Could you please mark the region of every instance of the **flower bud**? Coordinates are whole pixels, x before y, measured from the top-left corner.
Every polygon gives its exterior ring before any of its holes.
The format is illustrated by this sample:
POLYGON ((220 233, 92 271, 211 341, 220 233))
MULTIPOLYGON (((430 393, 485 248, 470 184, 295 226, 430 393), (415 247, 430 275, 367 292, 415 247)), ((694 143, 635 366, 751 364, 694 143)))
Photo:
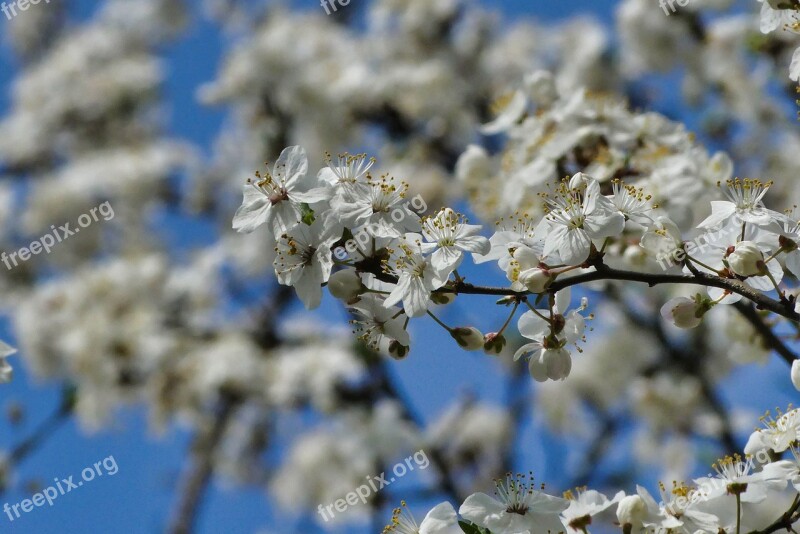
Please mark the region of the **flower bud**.
POLYGON ((619 524, 623 527, 623 532, 631 532, 633 528, 641 528, 647 512, 646 502, 638 495, 631 495, 625 497, 619 502, 616 513, 619 524))
POLYGON ((344 269, 332 274, 329 279, 328 284, 328 291, 336 298, 347 302, 351 301, 364 292, 365 288, 358 274, 355 269, 344 269))
POLYGON ((538 294, 544 292, 551 283, 554 277, 549 272, 539 268, 532 268, 524 271, 519 274, 518 281, 526 287, 530 292, 538 294))
POLYGON ((787 236, 781 235, 779 238, 779 245, 783 251, 787 252, 791 252, 796 250, 799 248, 797 242, 787 236))
POLYGON ((473 327, 458 327, 451 330, 451 335, 464 350, 471 351, 477 350, 483 348, 484 344, 484 336, 480 331, 473 327))
POLYGON ((431 295, 431 299, 434 304, 441 305, 446 305, 451 303, 456 299, 456 294, 451 292, 433 292, 431 295))
POLYGON ((792 364, 791 371, 791 379, 793 384, 796 389, 800 391, 800 360, 794 360, 792 364))
POLYGON ((743 241, 736 244, 735 248, 727 257, 728 264, 733 272, 738 275, 744 277, 765 275, 767 271, 763 253, 759 247, 754 243, 750 241, 743 241))
POLYGON ((770 7, 776 10, 782 10, 793 9, 794 7, 791 0, 766 0, 770 7))
POLYGON ((502 334, 494 333, 489 333, 484 336, 483 350, 486 354, 493 355, 501 354, 506 344, 506 338, 502 334))
POLYGON ((712 303, 698 294, 694 300, 686 297, 677 297, 670 300, 661 308, 661 314, 664 319, 671 322, 677 327, 683 329, 693 329, 700 325, 703 317, 707 311, 711 309, 712 303))
POLYGON ((400 360, 405 359, 409 352, 409 347, 403 345, 394 339, 389 345, 389 354, 392 358, 396 360, 400 360))

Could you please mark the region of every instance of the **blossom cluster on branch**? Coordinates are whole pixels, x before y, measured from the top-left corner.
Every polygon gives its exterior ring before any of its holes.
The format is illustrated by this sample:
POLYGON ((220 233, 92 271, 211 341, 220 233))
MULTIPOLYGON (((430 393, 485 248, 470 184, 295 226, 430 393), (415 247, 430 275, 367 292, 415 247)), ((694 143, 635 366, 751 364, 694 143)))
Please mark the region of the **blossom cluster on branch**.
POLYGON ((712 465, 714 472, 688 482, 659 483, 659 502, 644 486, 637 486, 635 492, 627 495, 621 490, 610 498, 599 491, 584 487, 566 492, 560 497, 546 493, 544 485, 537 489, 532 476, 510 474, 504 479, 496 481, 494 496, 476 492, 465 499, 457 511, 449 502, 443 502, 429 511, 419 524, 404 502, 395 512, 384 532, 402 534, 585 534, 596 528, 610 528, 625 534, 695 534, 702 533, 731 534, 765 534, 784 531, 793 531, 792 527, 800 518, 800 409, 791 409, 774 417, 762 417, 763 426, 752 434, 745 449, 750 454, 726 456, 712 465))
MULTIPOLYGON (((530 443, 527 422, 570 443, 566 463, 553 462, 563 488, 643 476, 638 471, 655 465, 664 480, 688 480, 698 458, 739 451, 738 437, 754 418, 720 393, 735 369, 760 371, 773 352, 793 363, 797 329, 798 214, 797 161, 800 138, 794 118, 798 4, 793 0, 691 2, 669 18, 650 0, 620 0, 611 26, 586 15, 548 23, 519 19, 508 25, 475 3, 458 0, 375 0, 341 10, 338 17, 242 0, 206 0, 212 19, 222 28, 219 72, 196 91, 202 103, 223 107, 228 114, 207 162, 186 142, 166 134, 165 113, 172 38, 183 35, 185 17, 204 16, 171 0, 106 0, 86 22, 64 17, 67 8, 32 11, 8 24, 8 38, 21 65, 0 130, 0 241, 7 250, 109 199, 119 214, 109 225, 85 231, 73 244, 0 275, 23 361, 37 377, 63 382, 67 400, 56 412, 92 429, 110 424, 119 405, 144 405, 159 429, 185 424, 195 435, 179 497, 178 532, 199 513, 199 489, 215 476, 267 488, 282 507, 312 515, 318 503, 333 502, 409 450, 430 449, 435 479, 400 497, 398 485, 340 520, 383 520, 388 503, 431 498, 470 503, 461 519, 475 523, 499 505, 484 497, 465 499, 495 477, 549 451, 530 443), (441 384, 452 404, 416 412, 420 394, 393 371, 425 365, 415 322, 440 325, 454 345, 495 356, 462 355, 465 373, 490 369, 481 385, 441 384), (322 327, 291 308, 293 289, 308 308, 318 306, 326 290, 343 303, 366 347, 408 361, 388 362, 326 321, 322 327), (164 218, 201 226, 203 239, 185 243, 163 234, 164 218), (290 148, 245 186, 245 202, 230 228, 243 181, 260 162, 295 144, 308 149, 290 148), (481 264, 507 284, 477 285, 481 264), (354 147, 380 157, 382 171, 368 155, 322 156, 354 147), (483 392, 505 390, 503 402, 483 392), (626 455, 622 467, 608 449, 626 455)), ((784 530, 793 495, 785 490, 753 506, 743 499, 742 529, 784 530)), ((641 510, 635 496, 606 499, 584 489, 573 499, 613 517, 615 510, 641 510)), ((32 447, 24 440, 0 455, 0 482, 17 483, 17 466, 32 447)), ((659 510, 641 521, 682 532, 677 516, 659 510)), ((536 495, 553 506, 544 524, 560 529, 563 501, 536 495)), ((714 514, 727 529, 736 513, 729 494, 714 514)), ((430 532, 437 520, 398 525, 397 531, 430 532)), ((517 482, 506 481, 499 496, 527 495, 517 482)), ((431 517, 451 521, 456 511, 443 504, 431 517)), ((0 382, 9 373, 0 344, 0 382)))
POLYGON ((482 226, 467 224, 466 217, 447 207, 421 218, 405 206, 407 185, 388 175, 374 176, 371 171, 374 161, 365 155, 344 154, 317 173, 309 173, 305 150, 296 146, 284 150, 271 170, 244 185, 244 200, 233 221, 233 227, 247 233, 265 223, 272 231, 275 250, 274 270, 281 284, 294 287, 307 309, 319 307, 324 286, 356 314, 356 328, 367 345, 399 359, 407 355, 411 346, 407 328, 410 320, 428 315, 444 328, 463 349, 500 353, 506 344, 504 333, 522 306, 517 325, 520 334, 531 341, 518 349, 514 358, 527 357, 531 376, 538 381, 566 379, 572 366, 570 348, 585 340, 587 297, 577 309, 570 309, 570 287, 586 280, 626 280, 650 283, 684 283, 707 287, 707 292, 668 300, 661 314, 679 328, 696 328, 711 309, 747 298, 792 322, 798 319, 796 296, 780 285, 786 272, 800 277, 800 221, 796 213, 781 214, 764 206, 763 199, 771 184, 749 179, 735 179, 719 185, 726 200, 712 200, 709 215, 697 227, 702 231, 714 230, 697 251, 689 248, 678 225, 653 204, 647 192, 614 178, 610 193, 604 195, 599 181, 581 172, 559 182, 541 195, 544 206, 538 220, 519 212, 500 222, 492 237, 479 236, 482 226), (499 330, 484 334, 476 326, 447 326, 435 315, 436 307, 478 294, 504 296, 497 303, 512 307, 507 320, 499 330), (609 246, 640 234, 639 247, 645 257, 681 256, 681 263, 672 267, 681 274, 623 271, 609 267, 605 257, 613 255, 609 246), (506 287, 489 288, 470 285, 457 271, 468 253, 476 263, 495 262, 510 281, 506 287), (333 249, 347 242, 352 257, 342 260, 334 258, 333 249))

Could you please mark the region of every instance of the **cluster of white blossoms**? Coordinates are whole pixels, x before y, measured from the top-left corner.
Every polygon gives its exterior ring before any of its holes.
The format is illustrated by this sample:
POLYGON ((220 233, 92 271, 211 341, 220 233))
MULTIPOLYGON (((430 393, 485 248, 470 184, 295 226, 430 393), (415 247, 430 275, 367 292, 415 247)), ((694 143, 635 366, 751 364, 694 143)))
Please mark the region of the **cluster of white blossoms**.
MULTIPOLYGON (((760 24, 760 30, 765 34, 778 30, 800 33, 800 4, 792 0, 757 0, 761 3, 760 24)), ((795 82, 800 81, 800 46, 794 52, 791 59, 791 64, 789 68, 789 78, 795 82)))
MULTIPOLYGON (((614 281, 705 286, 707 292, 670 299, 661 307, 662 318, 680 329, 697 329, 715 306, 736 304, 745 298, 780 318, 795 322, 800 311, 795 292, 783 278, 800 276, 800 221, 795 212, 777 212, 763 203, 773 183, 752 179, 724 178, 732 171, 723 154, 706 163, 718 174, 717 195, 704 210, 694 198, 688 220, 705 211, 692 240, 659 204, 637 178, 657 175, 656 171, 627 170, 635 186, 615 177, 619 170, 603 174, 602 182, 583 172, 550 183, 547 169, 537 197, 541 206, 500 219, 492 236, 481 236, 482 226, 468 224, 466 217, 448 206, 421 217, 409 208, 407 185, 386 174, 374 175, 375 160, 365 155, 342 154, 317 172, 309 172, 305 150, 296 146, 284 150, 271 170, 246 182, 243 203, 233 219, 233 228, 248 233, 265 224, 276 251, 273 267, 280 284, 294 287, 307 309, 320 306, 324 287, 352 311, 358 335, 369 347, 401 360, 410 352, 409 321, 427 316, 445 329, 462 348, 494 354, 505 352, 507 328, 522 307, 517 323, 518 334, 530 341, 517 349, 513 359, 526 358, 531 376, 538 382, 566 380, 572 370, 572 351, 585 341, 588 299, 571 309, 571 287, 585 283, 614 281), (436 314, 439 305, 480 295, 501 296, 497 303, 512 308, 500 330, 484 334, 474 326, 447 326, 436 314), (509 280, 505 287, 482 287, 468 283, 457 270, 468 254, 476 264, 495 262, 509 280), (660 273, 652 265, 663 256, 676 260, 660 273), (637 266, 639 270, 621 270, 618 265, 637 266)), ((718 474, 662 490, 660 504, 641 486, 635 495, 616 494, 611 500, 596 491, 583 489, 563 500, 536 490, 517 476, 497 484, 496 498, 478 493, 466 499, 457 513, 448 502, 437 506, 418 525, 405 507, 396 510, 389 532, 470 532, 504 534, 544 532, 586 532, 594 517, 614 516, 624 532, 741 532, 794 523, 800 497, 786 496, 786 488, 800 487, 799 462, 774 459, 799 437, 795 426, 788 435, 782 430, 795 415, 783 415, 750 438, 763 445, 750 453, 771 449, 773 456, 763 453, 757 466, 752 458, 727 457, 714 466, 718 474), (786 444, 772 447, 776 429, 786 444)), ((674 400, 676 417, 688 415, 704 398, 703 384, 665 375, 658 377, 665 395, 651 403, 655 419, 674 400)), ((506 129, 528 121, 524 110, 507 119, 506 129)), ((645 411, 654 386, 645 386, 638 404, 645 411)), ((635 151, 648 145, 641 132, 633 135, 635 151)), ((800 366, 793 366, 793 380, 800 386, 800 366)), ((536 178, 535 168, 525 168, 525 179, 536 178)), ((571 154, 583 148, 580 143, 565 148, 571 154)), ((623 146, 619 156, 630 165, 623 146)), ((461 161, 476 156, 471 148, 461 161)), ((666 421, 663 429, 683 423, 666 421)))
MULTIPOLYGON (((9 21, 7 37, 21 58, 8 112, 0 121, 0 175, 0 237, 6 251, 108 199, 119 216, 82 234, 80 241, 0 275, 24 361, 37 376, 75 387, 74 414, 85 427, 107 426, 119 405, 145 405, 160 429, 180 420, 202 437, 208 429, 223 428, 209 460, 215 471, 271 490, 281 504, 312 514, 319 502, 332 502, 412 449, 435 451, 437 480, 452 479, 450 494, 432 476, 424 490, 457 500, 519 463, 524 428, 532 414, 573 443, 619 443, 627 467, 661 466, 663 480, 686 480, 710 441, 736 451, 730 436, 750 426, 751 415, 716 398, 724 380, 743 365, 766 362, 776 346, 765 331, 787 340, 796 321, 795 281, 800 260, 796 180, 800 133, 791 117, 795 86, 782 82, 798 73, 797 1, 767 0, 736 10, 730 0, 696 1, 667 18, 651 0, 620 0, 613 28, 586 16, 542 24, 526 20, 502 23, 490 12, 460 0, 376 0, 365 4, 357 25, 325 16, 322 10, 295 11, 236 0, 208 0, 232 41, 221 40, 219 74, 198 90, 202 102, 222 106, 229 112, 210 160, 198 166, 189 144, 165 135, 169 39, 181 32, 180 2, 169 0, 107 0, 85 23, 61 16, 54 6, 9 21), (499 356, 485 366, 505 372, 514 406, 496 405, 477 395, 435 409, 439 419, 413 421, 414 390, 404 402, 389 363, 366 351, 344 332, 287 310, 290 292, 280 288, 264 300, 274 270, 280 283, 294 288, 307 307, 318 306, 326 289, 352 312, 352 327, 369 347, 398 358, 410 354, 413 320, 438 320, 459 346, 499 356), (438 310, 455 299, 488 299, 500 299, 501 325, 446 325, 438 310), (502 287, 476 287, 458 273, 463 261, 498 264, 502 287), (236 219, 238 234, 229 225, 244 180, 259 163, 293 144, 308 148, 311 162, 295 147, 245 186, 245 203, 236 219), (169 223, 194 225, 200 213, 203 239, 177 240, 169 223), (368 156, 346 154, 323 164, 323 150, 344 151, 351 146, 380 156, 382 175, 368 156), (499 223, 494 232, 469 223, 461 212, 499 223), (424 213, 412 200, 419 195, 430 206, 453 206, 424 213), (736 175, 769 177, 774 183, 734 179, 736 175), (635 430, 619 437, 607 421, 635 430)), ((635 531, 736 532, 735 494, 670 510, 641 494, 607 499, 590 490, 564 502, 507 479, 494 498, 474 495, 460 511, 469 532, 581 531, 604 523, 635 531)), ((769 493, 760 503, 742 495, 742 531, 766 527, 792 508, 791 485, 777 494, 766 478, 751 482, 769 493)), ((442 504, 420 525, 397 517, 398 533, 455 528, 456 509, 442 504)), ((354 511, 354 516, 379 515, 391 492, 354 511)), ((0 381, 10 378, 6 345, 0 345, 0 381)), ((681 484, 663 502, 675 502, 690 490, 681 484)), ((590 470, 568 487, 599 479, 590 470)), ((611 454, 591 465, 614 468, 611 454)), ((757 438, 779 439, 768 425, 757 438)), ((571 464, 583 451, 569 450, 571 464)))
POLYGON ((598 491, 584 487, 564 492, 561 497, 546 493, 544 485, 534 486, 532 476, 508 474, 505 479, 496 481, 494 495, 475 493, 466 498, 457 511, 449 501, 436 505, 419 524, 405 504, 396 510, 384 533, 413 534, 586 534, 595 529, 605 532, 618 531, 627 534, 729 534, 745 532, 759 534, 792 530, 792 525, 800 519, 800 449, 797 444, 800 428, 800 411, 793 409, 773 419, 764 418, 764 428, 753 433, 746 448, 751 454, 726 456, 712 465, 713 473, 687 482, 674 482, 669 486, 659 482, 659 501, 645 488, 639 485, 631 495, 620 490, 611 498, 598 491))
POLYGON ((537 221, 525 212, 500 221, 492 237, 480 237, 481 226, 468 224, 464 216, 447 207, 422 218, 407 206, 406 185, 386 175, 375 177, 371 171, 374 161, 365 155, 344 154, 317 173, 309 173, 305 151, 297 146, 284 149, 271 172, 259 173, 244 186, 244 200, 233 221, 234 228, 247 233, 265 223, 276 252, 274 268, 279 283, 294 287, 307 309, 319 307, 324 286, 355 313, 357 330, 368 345, 402 359, 411 347, 407 327, 410 319, 429 315, 465 349, 500 353, 506 344, 504 332, 521 305, 529 309, 518 318, 518 333, 531 341, 518 349, 514 358, 528 357, 530 374, 538 381, 566 379, 572 367, 570 348, 584 340, 586 296, 578 308, 570 310, 570 286, 581 283, 589 273, 597 274, 593 279, 627 280, 653 283, 684 283, 708 286, 707 294, 672 298, 662 307, 662 315, 679 328, 696 328, 712 308, 748 297, 762 305, 760 298, 770 300, 779 314, 793 320, 798 312, 795 296, 780 286, 785 270, 800 278, 800 222, 794 214, 781 214, 764 207, 763 199, 771 184, 749 179, 733 179, 719 185, 726 200, 711 201, 711 214, 697 226, 706 233, 703 244, 692 248, 677 225, 655 205, 644 191, 614 179, 609 195, 602 193, 600 182, 581 172, 561 181, 542 194, 543 214, 537 221), (476 327, 449 327, 434 315, 435 308, 464 294, 506 295, 497 304, 514 305, 507 321, 498 331, 484 335, 476 327), (604 260, 609 244, 625 239, 626 228, 641 235, 639 247, 653 258, 678 257, 672 268, 686 273, 659 278, 657 273, 613 270, 604 260), (456 270, 469 253, 476 263, 496 262, 510 281, 507 288, 479 288, 465 282, 456 270), (345 259, 334 258, 333 249, 342 247, 353 254, 345 259), (540 309, 535 306, 546 298, 546 306, 540 309))

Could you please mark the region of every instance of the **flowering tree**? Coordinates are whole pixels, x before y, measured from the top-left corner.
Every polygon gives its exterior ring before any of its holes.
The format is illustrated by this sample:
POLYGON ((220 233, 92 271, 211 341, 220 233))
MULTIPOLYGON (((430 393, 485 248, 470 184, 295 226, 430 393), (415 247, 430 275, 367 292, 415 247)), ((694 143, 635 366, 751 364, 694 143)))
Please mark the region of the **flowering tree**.
MULTIPOLYGON (((188 142, 170 137, 160 117, 166 69, 161 54, 199 14, 166 0, 110 0, 81 25, 55 7, 12 20, 9 41, 22 63, 0 131, 4 213, 3 250, 13 251, 105 204, 114 208, 101 224, 82 224, 80 236, 29 256, 3 272, 21 361, 39 375, 64 384, 55 419, 74 417, 88 429, 106 427, 121 405, 144 405, 155 428, 188 427, 194 438, 167 530, 192 531, 209 481, 216 477, 265 488, 286 513, 310 517, 324 530, 362 523, 400 533, 539 534, 549 532, 767 533, 791 530, 800 519, 800 412, 790 407, 770 417, 753 433, 754 417, 723 400, 724 382, 739 369, 778 358, 786 362, 785 382, 800 387, 795 341, 800 337, 800 217, 794 153, 800 145, 794 106, 800 4, 789 0, 688 2, 670 13, 649 0, 621 0, 613 29, 586 17, 546 26, 529 20, 507 27, 482 8, 457 0, 377 0, 364 7, 298 12, 236 0, 207 1, 204 16, 238 41, 226 51, 217 79, 197 89, 202 104, 224 107, 229 116, 209 158, 188 142), (482 351, 505 389, 505 405, 477 397, 457 399, 441 413, 416 412, 425 384, 403 389, 397 373, 419 361, 433 335, 448 341, 452 351, 482 351), (534 420, 579 448, 579 466, 557 466, 561 478, 541 487, 525 474, 526 426, 534 420), (412 451, 418 467, 436 471, 418 487, 393 486, 382 476, 412 451), (195 248, 158 231, 166 217, 213 232, 195 248), (679 123, 657 90, 665 77, 679 95, 673 105, 698 133, 679 123), (355 334, 342 333, 331 309, 348 318, 355 334), (451 321, 464 309, 479 309, 472 323, 451 321), (611 457, 632 441, 622 466, 611 457)), ((0 472, 11 485, 14 470, 47 436, 46 428, 9 449, 0 472)), ((11 380, 10 346, 0 346, 0 381, 11 380)))

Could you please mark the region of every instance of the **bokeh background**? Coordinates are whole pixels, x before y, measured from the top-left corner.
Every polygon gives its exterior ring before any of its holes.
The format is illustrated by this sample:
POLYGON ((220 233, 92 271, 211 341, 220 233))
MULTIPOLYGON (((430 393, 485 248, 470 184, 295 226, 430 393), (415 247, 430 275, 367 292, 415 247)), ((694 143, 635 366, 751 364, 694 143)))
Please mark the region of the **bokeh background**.
MULTIPOLYGON (((10 361, 16 370, 13 382, 0 387, 0 451, 11 452, 27 442, 24 455, 7 472, 1 502, 15 503, 54 477, 70 475, 112 454, 120 467, 117 475, 98 480, 10 524, 0 515, 0 531, 17 533, 84 532, 164 532, 174 515, 197 436, 208 423, 196 417, 172 414, 155 430, 147 394, 101 396, 93 401, 114 409, 97 425, 89 417, 59 416, 63 401, 83 392, 74 368, 48 368, 45 357, 25 353, 41 339, 59 348, 52 331, 70 323, 48 315, 58 304, 41 297, 36 288, 77 275, 82 269, 121 257, 126 260, 155 251, 167 263, 173 285, 212 285, 216 326, 251 332, 261 301, 274 290, 267 271, 256 269, 237 286, 218 263, 259 263, 258 239, 234 241, 224 223, 236 205, 220 201, 219 183, 233 196, 247 174, 229 164, 237 158, 235 146, 263 135, 271 153, 259 154, 260 146, 242 150, 241 162, 277 157, 281 139, 302 144, 313 119, 282 136, 269 129, 293 118, 279 108, 266 127, 247 114, 256 97, 237 87, 216 106, 202 99, 234 51, 255 41, 247 25, 259 26, 259 17, 309 17, 360 36, 370 32, 368 14, 377 2, 354 0, 335 21, 314 1, 262 2, 160 2, 148 1, 166 27, 154 28, 142 48, 160 63, 143 124, 120 137, 119 144, 149 136, 175 156, 173 163, 154 162, 158 178, 136 182, 137 165, 128 163, 72 170, 88 182, 116 181, 115 173, 131 171, 132 187, 87 187, 83 207, 110 198, 118 217, 96 236, 81 236, 63 244, 58 258, 45 259, 22 272, 1 273, 8 299, 0 337, 21 349, 10 361), (224 260, 205 259, 216 274, 205 276, 197 255, 223 243, 241 256, 226 249, 224 260), (26 310, 23 340, 13 318, 33 298, 38 304, 26 310), (224 137, 236 115, 249 135, 224 137)), ((654 482, 665 470, 662 462, 643 463, 634 450, 639 429, 626 409, 606 411, 586 432, 559 432, 547 423, 527 376, 514 376, 507 365, 484 355, 457 351, 450 338, 430 321, 419 321, 411 329, 416 345, 410 358, 401 362, 384 361, 388 374, 420 421, 433 423, 458 402, 486 404, 506 415, 520 409, 508 462, 515 470, 532 471, 552 488, 564 491, 577 482, 630 491, 635 480, 654 482)), ((294 495, 325 481, 313 472, 285 472, 275 485, 273 476, 291 450, 294 437, 336 415, 298 403, 295 413, 270 422, 269 445, 257 454, 265 477, 256 481, 222 471, 213 474, 196 515, 196 533, 326 533, 311 511, 282 508, 280 494, 294 495)), ((62 116, 57 127, 82 134, 40 139, 51 147, 25 158, 11 137, 0 139, 0 178, 8 214, 3 216, 3 250, 14 250, 42 228, 74 219, 71 204, 81 193, 80 178, 58 173, 87 153, 92 134, 92 106, 82 115, 62 116), (61 206, 60 180, 68 181, 61 206)), ((25 106, 45 108, 76 88, 59 85, 72 77, 55 72, 23 87, 14 85, 42 61, 56 62, 56 48, 68 49, 60 40, 97 22, 109 1, 55 0, 35 6, 11 22, 0 16, 0 33, 4 44, 0 58, 0 136, 17 136, 26 125, 7 122, 25 106), (20 102, 34 88, 40 103, 20 102)), ((600 57, 622 56, 618 14, 621 2, 610 0, 482 0, 464 3, 464 10, 481 9, 500 37, 519 25, 532 25, 546 42, 561 24, 581 22, 606 31, 600 57)), ((689 102, 684 84, 685 67, 677 57, 675 65, 626 77, 610 66, 607 81, 638 104, 685 123, 712 149, 729 147, 731 140, 714 134, 713 101, 689 102)), ((795 396, 783 362, 774 357, 734 368, 715 379, 720 405, 746 422, 768 408, 787 405, 795 396)), ((431 479, 412 474, 390 490, 363 523, 333 527, 332 532, 369 533, 388 521, 393 506, 406 497, 420 513, 446 496, 417 490, 431 479)), ((296 301, 283 306, 277 319, 277 331, 348 331, 348 314, 328 296, 320 309, 307 314, 296 301)), ((309 150, 378 150, 386 134, 387 117, 373 119, 384 133, 351 135, 352 124, 343 125, 341 138, 326 132, 313 139, 309 150)), ((483 302, 463 300, 446 309, 441 317, 453 324, 501 323, 504 316, 483 302)), ((312 33, 299 18, 295 32, 277 33, 284 42, 269 44, 277 56, 284 45, 287 57, 307 46, 312 33)), ((694 435, 699 462, 691 470, 699 475, 722 450, 715 438, 694 435)), ((452 163, 440 166, 442 184, 420 184, 433 205, 447 196, 452 163)), ((336 107, 353 105, 334 96, 314 106, 325 129, 338 119, 336 107)), ((471 79, 472 72, 462 79, 478 91, 499 90, 514 79, 471 79)), ((794 105, 779 82, 767 87, 791 121, 794 105)), ((756 17, 756 1, 735 3, 723 14, 756 17)), ((502 275, 471 268, 462 273, 475 280, 502 283, 502 275)), ((157 307, 163 306, 157 285, 133 290, 157 307)), ((86 101, 100 103, 115 88, 98 83, 86 101)), ((458 141, 477 139, 476 122, 467 125, 458 141)), ((119 123, 97 119, 108 128, 126 124, 131 117, 118 108, 119 123)), ((133 74, 125 83, 136 85, 146 72, 119 63, 133 74)), ((315 47, 296 69, 315 69, 315 47)), ((751 427, 736 424, 736 440, 740 447, 751 427)), ((137 12, 132 3, 115 2, 118 14, 137 12)), ((520 47, 518 62, 541 68, 520 47)), ((131 156, 156 160, 170 157, 159 152, 131 156)), ((403 2, 385 2, 384 8, 403 11, 403 2)), ((125 284, 127 273, 118 273, 109 283, 125 284)), ((680 54, 666 40, 662 55, 680 54)), ((263 73, 264 86, 253 91, 269 90, 270 72, 263 73)), ((418 58, 408 52, 409 77, 418 58)), ((86 53, 91 47, 74 45, 72 53, 86 53)), ((594 46, 575 36, 574 47, 594 46)), ((331 50, 346 50, 346 43, 335 41, 331 50)), ((256 70, 241 78, 255 80, 262 78, 256 70)), ((489 491, 489 476, 475 485, 489 491)), ((623 325, 613 335, 623 337, 630 335, 623 325)), ((488 415, 479 425, 493 426, 493 415, 488 415)), ((240 363, 234 358, 219 365, 235 367, 240 363)), ((110 319, 105 328, 126 328, 110 319)), ((733 135, 749 125, 732 124, 733 135)), ((381 84, 380 79, 364 78, 364 84, 381 84)), ((598 321, 596 335, 610 327, 598 321)), ((204 351, 201 339, 190 350, 204 351)), ((394 164, 406 155, 396 150, 394 164)), ((447 8, 453 2, 433 1, 447 8)), ((390 44, 402 51, 402 41, 390 44)), ((651 11, 661 13, 655 1, 651 11)))

